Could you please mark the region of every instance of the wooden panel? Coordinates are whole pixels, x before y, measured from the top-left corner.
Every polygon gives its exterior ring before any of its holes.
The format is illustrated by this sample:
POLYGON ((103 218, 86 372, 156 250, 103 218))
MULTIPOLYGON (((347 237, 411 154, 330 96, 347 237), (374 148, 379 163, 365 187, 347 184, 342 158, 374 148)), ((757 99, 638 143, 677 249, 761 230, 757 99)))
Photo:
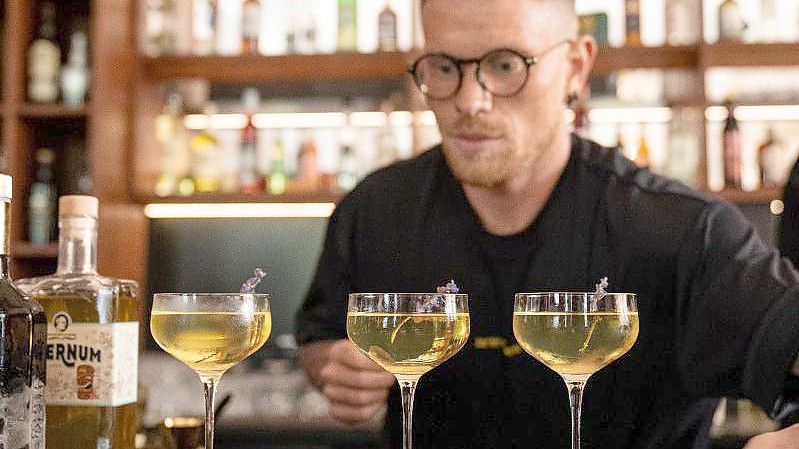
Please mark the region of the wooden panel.
POLYGON ((98 271, 104 275, 119 278, 131 279, 137 281, 142 289, 141 291, 145 291, 148 238, 148 222, 144 215, 142 207, 136 205, 101 203, 100 210, 100 220, 98 234, 98 271))
POLYGON ((52 118, 80 118, 88 116, 87 111, 92 108, 85 106, 70 106, 62 104, 47 104, 25 103, 18 107, 18 116, 25 118, 43 119, 52 118))
POLYGON ((58 244, 56 243, 45 245, 34 245, 26 242, 19 241, 12 243, 12 256, 17 259, 57 258, 58 253, 58 244))
POLYGON ((698 52, 696 47, 688 46, 665 46, 661 47, 624 47, 620 48, 610 47, 601 47, 597 59, 593 74, 608 74, 618 70, 642 68, 655 68, 670 69, 679 68, 694 69, 698 61, 698 52))
POLYGON ((344 193, 324 192, 300 192, 296 193, 286 193, 281 195, 259 194, 197 194, 190 196, 178 196, 162 197, 146 195, 136 195, 136 201, 142 204, 157 203, 315 203, 338 202, 343 197, 344 193))
POLYGON ((726 43, 722 44, 704 45, 700 47, 700 61, 702 67, 721 66, 743 67, 762 66, 782 66, 799 65, 799 44, 793 43, 767 44, 747 44, 726 43))
POLYGON ((753 191, 745 191, 734 189, 729 189, 713 193, 731 202, 739 204, 769 204, 772 200, 782 199, 783 195, 783 189, 778 187, 766 188, 753 191))
POLYGON ((216 82, 259 82, 382 79, 398 79, 406 74, 408 56, 400 51, 368 54, 356 53, 342 53, 330 55, 291 55, 270 57, 266 56, 191 56, 185 57, 173 56, 153 58, 144 58, 142 62, 145 75, 149 80, 165 80, 195 78, 202 78, 216 82))

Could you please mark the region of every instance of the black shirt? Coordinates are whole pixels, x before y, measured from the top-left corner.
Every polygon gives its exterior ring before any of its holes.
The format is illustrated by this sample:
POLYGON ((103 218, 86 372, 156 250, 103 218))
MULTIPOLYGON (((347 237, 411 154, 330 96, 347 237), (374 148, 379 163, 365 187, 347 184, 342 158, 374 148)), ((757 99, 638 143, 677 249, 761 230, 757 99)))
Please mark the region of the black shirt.
MULTIPOLYGON (((562 448, 570 445, 570 425, 566 389, 559 376, 522 352, 514 342, 511 324, 513 293, 521 291, 591 290, 600 277, 609 276, 611 290, 637 293, 641 333, 632 351, 590 378, 583 403, 583 448, 667 448, 706 447, 706 420, 713 407, 702 398, 725 396, 747 397, 771 411, 779 401, 789 368, 799 351, 799 274, 764 243, 735 207, 634 166, 617 152, 573 136, 571 159, 546 207, 531 226, 517 236, 497 237, 485 233, 438 148, 370 175, 341 202, 331 218, 316 277, 298 317, 298 340, 302 343, 322 339, 346 338, 347 293, 371 291, 402 292, 431 291, 441 279, 453 277, 470 297, 471 337, 462 351, 421 379, 415 401, 414 442, 415 448, 562 448)), ((397 394, 390 399, 387 432, 395 448, 401 438, 397 394)))

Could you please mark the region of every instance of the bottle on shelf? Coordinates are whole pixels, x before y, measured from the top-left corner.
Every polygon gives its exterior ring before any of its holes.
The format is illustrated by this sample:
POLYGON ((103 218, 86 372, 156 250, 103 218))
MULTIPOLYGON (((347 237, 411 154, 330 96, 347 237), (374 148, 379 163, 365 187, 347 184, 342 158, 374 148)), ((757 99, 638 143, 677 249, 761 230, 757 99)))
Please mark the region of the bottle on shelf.
POLYGON ((72 34, 70 42, 70 47, 67 65, 63 69, 61 77, 61 87, 63 100, 66 104, 78 106, 84 104, 89 83, 89 70, 87 66, 87 37, 85 32, 81 31, 77 31, 72 34))
MULTIPOLYGON (((64 177, 62 185, 64 194, 90 194, 93 190, 93 182, 86 152, 86 143, 82 135, 67 136, 64 142, 63 159, 64 173, 69 175, 64 177)), ((53 209, 55 215, 57 197, 53 209)))
POLYGON ((40 24, 36 38, 29 48, 27 65, 28 75, 28 98, 32 101, 40 103, 52 103, 58 101, 59 91, 59 78, 61 70, 61 50, 56 40, 56 8, 54 3, 50 1, 41 2, 40 11, 40 24))
POLYGON ((641 33, 641 17, 640 0, 625 0, 625 44, 628 46, 642 46, 641 33))
POLYGON ((733 102, 728 100, 724 102, 728 112, 723 131, 723 150, 724 172, 725 187, 738 189, 742 189, 742 165, 741 161, 742 157, 741 138, 737 120, 734 113, 735 109, 733 102))
POLYGON ((258 46, 261 24, 261 14, 262 16, 261 4, 259 0, 244 0, 242 8, 242 53, 249 54, 257 54, 259 51, 258 46))
POLYGON ((220 182, 219 163, 219 151, 217 138, 212 128, 210 119, 217 111, 216 105, 211 102, 206 103, 204 114, 208 117, 209 125, 199 132, 192 138, 190 143, 191 155, 191 169, 193 185, 193 191, 200 193, 212 193, 218 191, 220 182))
POLYGON ((290 52, 295 52, 301 54, 312 54, 317 52, 316 38, 317 40, 316 30, 317 26, 312 9, 312 2, 315 0, 295 0, 291 12, 291 28, 288 34, 292 36, 290 44, 290 52))
POLYGON ((642 128, 636 155, 635 164, 643 168, 650 168, 650 151, 648 142, 644 131, 642 128))
POLYGON ((294 182, 295 187, 299 190, 306 191, 318 191, 321 186, 321 174, 318 163, 318 153, 316 145, 312 136, 308 136, 303 143, 298 154, 298 165, 297 176, 294 182))
POLYGON ((342 149, 339 171, 337 178, 337 187, 343 191, 349 191, 356 187, 359 180, 359 161, 352 145, 352 144, 345 142, 342 149))
POLYGON ((391 114, 395 108, 394 102, 389 99, 381 101, 380 110, 385 114, 386 120, 379 133, 378 142, 377 168, 385 167, 395 162, 399 159, 398 142, 390 118, 391 114))
POLYGON ((217 20, 218 16, 217 11, 217 0, 193 0, 192 5, 192 46, 194 54, 201 55, 209 55, 215 53, 216 49, 216 42, 217 20))
POLYGON ((3 386, 2 398, 0 402, 0 419, 4 424, 0 429, 0 447, 11 448, 45 449, 45 360, 47 344, 47 319, 41 304, 27 297, 12 284, 9 273, 10 243, 9 219, 12 196, 12 181, 9 175, 0 175, 0 213, 4 216, 0 220, 0 301, 0 358, 3 362, 0 366, 0 376, 3 386))
POLYGON ((279 131, 271 148, 271 161, 268 179, 268 193, 275 195, 279 195, 285 193, 288 183, 289 177, 286 168, 285 151, 279 131))
POLYGON ((177 92, 170 92, 163 110, 156 119, 155 130, 156 139, 160 148, 161 168, 155 187, 155 194, 159 196, 168 196, 177 193, 178 182, 181 177, 178 167, 178 158, 184 144, 183 121, 183 103, 182 96, 177 92))
POLYGON ((138 287, 136 282, 105 277, 98 274, 96 267, 98 199, 90 196, 62 196, 59 201, 59 250, 57 271, 53 275, 20 280, 16 286, 42 304, 47 318, 47 382, 51 387, 46 390, 47 414, 46 429, 48 448, 133 448, 138 425, 136 417, 139 322, 139 306, 136 299, 138 287))
POLYGON ((676 109, 672 123, 669 137, 668 156, 666 167, 666 174, 671 177, 680 181, 690 186, 696 186, 700 152, 698 135, 691 132, 689 125, 693 121, 680 109, 676 109))
POLYGON ((37 165, 34 181, 31 186, 28 201, 28 239, 31 244, 38 245, 45 245, 51 243, 55 236, 57 192, 54 175, 55 152, 49 148, 39 148, 34 155, 37 165))
POLYGON ((743 34, 747 27, 741 8, 736 0, 724 0, 719 7, 719 40, 723 42, 739 42, 743 40, 743 34))
POLYGON ((147 0, 146 36, 145 53, 152 57, 175 54, 177 51, 177 39, 178 25, 177 8, 175 0, 147 0))
POLYGON ((776 187, 781 185, 785 180, 785 165, 782 159, 784 149, 782 143, 777 137, 773 128, 769 128, 765 141, 758 147, 758 162, 760 173, 760 181, 762 187, 776 187))
POLYGON ((579 31, 581 35, 592 35, 599 45, 608 45, 608 16, 606 12, 601 12, 592 14, 582 15, 578 16, 579 31))
POLYGON ((770 43, 778 42, 782 40, 781 29, 779 22, 778 11, 778 2, 775 0, 761 0, 761 10, 760 19, 757 25, 757 40, 761 42, 770 43))
POLYGON ((338 0, 338 39, 337 50, 343 52, 353 52, 357 51, 357 36, 358 32, 357 19, 357 0, 338 0))
POLYGON ((378 16, 378 50, 382 52, 390 52, 397 51, 398 47, 397 38, 397 15, 391 7, 389 0, 386 0, 384 7, 378 16))
POLYGON ((678 46, 681 45, 694 45, 698 43, 700 39, 701 29, 700 18, 700 3, 694 0, 666 0, 665 7, 665 19, 666 41, 668 45, 678 46))
POLYGON ((263 183, 261 177, 257 174, 256 159, 258 139, 258 133, 254 123, 254 116, 260 108, 260 92, 255 88, 247 88, 243 90, 242 99, 243 107, 247 122, 241 133, 239 173, 238 175, 239 181, 238 183, 240 192, 253 194, 263 191, 263 183))

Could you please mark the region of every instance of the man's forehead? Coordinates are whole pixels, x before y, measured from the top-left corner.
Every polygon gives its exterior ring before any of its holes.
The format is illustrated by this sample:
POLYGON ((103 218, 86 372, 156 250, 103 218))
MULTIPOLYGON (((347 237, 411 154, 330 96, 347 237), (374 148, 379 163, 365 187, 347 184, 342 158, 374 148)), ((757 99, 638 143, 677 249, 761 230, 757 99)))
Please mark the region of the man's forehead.
POLYGON ((462 58, 478 57, 496 48, 507 48, 526 53, 532 53, 540 50, 558 40, 564 38, 552 23, 554 17, 550 9, 538 7, 539 3, 547 3, 552 0, 457 0, 457 6, 450 0, 422 0, 427 4, 423 18, 426 41, 426 50, 430 52, 444 52, 462 58))

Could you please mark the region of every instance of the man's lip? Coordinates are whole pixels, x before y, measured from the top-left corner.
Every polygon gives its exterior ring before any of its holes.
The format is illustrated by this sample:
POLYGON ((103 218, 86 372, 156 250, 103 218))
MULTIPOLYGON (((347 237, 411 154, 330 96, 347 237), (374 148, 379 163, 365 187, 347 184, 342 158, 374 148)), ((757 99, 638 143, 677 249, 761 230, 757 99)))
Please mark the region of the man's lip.
POLYGON ((477 141, 496 140, 500 138, 499 136, 495 136, 486 134, 478 133, 457 133, 453 136, 459 140, 470 141, 477 141))

